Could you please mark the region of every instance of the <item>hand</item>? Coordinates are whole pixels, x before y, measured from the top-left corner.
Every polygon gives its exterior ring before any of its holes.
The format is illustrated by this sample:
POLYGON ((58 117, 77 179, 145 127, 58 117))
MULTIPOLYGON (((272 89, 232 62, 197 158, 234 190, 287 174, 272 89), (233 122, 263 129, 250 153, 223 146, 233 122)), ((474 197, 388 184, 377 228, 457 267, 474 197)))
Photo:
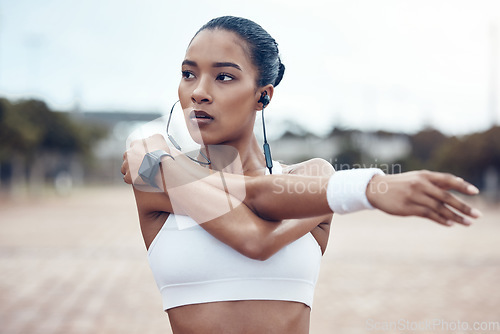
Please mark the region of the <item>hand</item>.
POLYGON ((476 187, 460 178, 450 174, 427 171, 423 170, 393 175, 377 175, 369 182, 366 192, 367 198, 374 207, 390 214, 404 216, 414 215, 430 219, 440 224, 451 226, 454 222, 469 226, 473 222, 468 217, 478 218, 482 215, 479 210, 472 208, 448 191, 455 190, 466 195, 475 195, 480 192, 476 187))
POLYGON ((171 152, 163 136, 159 134, 154 135, 144 139, 132 141, 129 149, 123 154, 123 162, 121 168, 121 172, 124 176, 124 182, 128 184, 132 184, 135 186, 147 186, 138 175, 138 171, 146 153, 158 150, 163 150, 167 152, 171 152))

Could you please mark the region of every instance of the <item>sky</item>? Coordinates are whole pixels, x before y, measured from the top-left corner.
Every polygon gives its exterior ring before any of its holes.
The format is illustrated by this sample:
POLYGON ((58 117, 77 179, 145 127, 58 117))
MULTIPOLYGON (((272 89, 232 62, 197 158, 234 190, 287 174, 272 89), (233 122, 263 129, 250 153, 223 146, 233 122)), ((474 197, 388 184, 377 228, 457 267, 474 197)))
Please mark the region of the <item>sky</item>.
POLYGON ((248 1, 216 0, 205 1, 137 0, 0 0, 0 96, 16 99, 33 97, 43 99, 55 110, 71 110, 78 105, 81 110, 159 111, 166 114, 177 99, 177 88, 181 75, 180 67, 187 45, 196 31, 211 18, 223 15, 243 16, 260 24, 277 40, 286 70, 282 83, 276 88, 272 103, 266 109, 266 121, 269 125, 268 132, 280 133, 284 124, 298 124, 314 134, 326 134, 334 126, 365 130, 382 130, 413 133, 427 126, 434 127, 450 135, 460 135, 484 130, 500 122, 500 60, 500 51, 500 1, 492 0, 407 0, 307 0, 258 0, 248 1), (490 99, 496 97, 497 108, 492 111, 490 99))

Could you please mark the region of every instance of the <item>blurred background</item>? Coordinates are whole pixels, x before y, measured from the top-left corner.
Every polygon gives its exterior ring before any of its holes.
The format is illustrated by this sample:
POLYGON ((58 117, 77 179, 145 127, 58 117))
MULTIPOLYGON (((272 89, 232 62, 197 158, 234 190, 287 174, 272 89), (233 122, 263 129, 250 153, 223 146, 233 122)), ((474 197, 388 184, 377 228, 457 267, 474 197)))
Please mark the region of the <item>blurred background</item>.
MULTIPOLYGON (((396 1, 256 0, 244 3, 226 0, 173 2, 156 0, 62 1, 0 0, 0 333, 152 333, 170 330, 148 267, 138 227, 132 192, 123 182, 119 171, 127 137, 136 129, 167 114, 177 97, 181 61, 191 37, 208 19, 223 15, 243 16, 258 22, 277 40, 286 72, 265 114, 273 158, 289 164, 317 156, 329 160, 336 169, 378 167, 391 174, 421 168, 452 172, 479 186, 483 194, 474 203, 486 212, 482 222, 469 229, 447 231, 418 219, 410 220, 404 230, 395 218, 380 214, 337 217, 330 248, 318 287, 319 311, 313 311, 313 333, 364 333, 367 318, 388 319, 397 310, 409 320, 419 321, 439 317, 440 312, 458 320, 493 320, 500 298, 494 280, 500 278, 498 230, 500 183, 500 2, 494 0, 464 1, 396 1), (422 276, 410 289, 424 289, 437 280, 457 275, 464 278, 426 293, 398 297, 388 291, 413 271, 401 265, 410 261, 435 274, 422 276), (352 300, 357 295, 347 316, 340 301, 352 300), (363 298, 367 291, 380 291, 379 295, 363 298), (395 275, 380 276, 383 267, 395 275), (442 310, 458 309, 451 315, 442 310), (351 274, 361 280, 353 284, 351 274)), ((261 136, 260 118, 256 124, 256 135, 261 136)))

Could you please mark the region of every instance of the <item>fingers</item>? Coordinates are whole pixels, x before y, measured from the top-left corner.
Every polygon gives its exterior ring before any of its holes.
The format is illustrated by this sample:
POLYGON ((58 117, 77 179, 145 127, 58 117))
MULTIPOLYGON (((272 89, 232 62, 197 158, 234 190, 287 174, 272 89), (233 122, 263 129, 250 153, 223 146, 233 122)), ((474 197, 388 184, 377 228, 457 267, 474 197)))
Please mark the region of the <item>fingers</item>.
POLYGON ((123 157, 123 161, 121 167, 121 172, 124 176, 125 175, 128 163, 127 156, 127 152, 128 151, 124 152, 123 157))
POLYGON ((465 181, 461 178, 451 174, 441 173, 429 172, 429 180, 438 187, 428 187, 429 195, 449 205, 459 211, 474 218, 478 218, 482 216, 482 213, 478 210, 471 207, 461 200, 447 191, 442 190, 455 190, 468 195, 475 195, 479 193, 479 190, 473 185, 465 181))
POLYGON ((469 218, 459 214, 460 213, 478 219, 481 215, 480 211, 471 207, 448 191, 443 189, 447 189, 464 190, 475 193, 478 188, 471 189, 469 184, 462 179, 449 174, 425 172, 422 175, 427 176, 428 181, 420 183, 420 190, 417 196, 413 198, 414 203, 421 206, 420 215, 433 220, 441 224, 450 225, 454 222, 469 226, 473 222, 469 218))
POLYGON ((131 177, 129 173, 128 173, 124 175, 123 179, 126 184, 132 185, 133 183, 131 177))
POLYGON ((463 201, 458 198, 449 192, 441 189, 431 184, 426 188, 426 194, 430 196, 434 199, 441 203, 443 203, 460 212, 466 215, 470 216, 474 218, 479 218, 480 214, 479 211, 474 209, 463 201))
POLYGON ((132 180, 129 167, 128 165, 128 161, 126 160, 124 160, 121 167, 121 172, 124 176, 123 177, 124 182, 128 184, 132 184, 132 180))
POLYGON ((440 214, 439 214, 438 210, 436 210, 432 209, 427 206, 423 205, 417 205, 416 210, 417 211, 416 215, 425 218, 432 220, 440 224, 448 227, 453 225, 453 221, 448 219, 444 216, 440 214))
POLYGON ((446 190, 455 190, 468 195, 476 195, 480 192, 475 186, 466 181, 461 178, 448 173, 430 172, 426 172, 427 175, 430 181, 437 185, 439 187, 446 190))
POLYGON ((129 169, 128 165, 128 161, 126 160, 124 160, 121 166, 121 172, 124 176, 126 174, 129 169))
POLYGON ((420 205, 420 216, 431 219, 441 224, 449 226, 453 225, 454 223, 458 223, 467 226, 471 225, 472 221, 468 218, 458 214, 449 208, 447 203, 443 201, 434 198, 426 194, 422 194, 422 195, 415 199, 417 205, 420 205))
POLYGON ((121 167, 121 172, 124 176, 124 182, 128 184, 142 184, 142 180, 138 176, 138 171, 141 164, 146 153, 160 149, 168 151, 168 146, 164 138, 161 134, 156 134, 147 138, 132 141, 129 149, 123 155, 123 161, 121 167))
POLYGON ((471 218, 478 218, 482 215, 480 211, 473 208, 451 193, 450 190, 454 190, 469 195, 473 195, 479 192, 477 188, 462 179, 451 174, 425 171, 417 171, 400 174, 400 176, 384 176, 387 187, 385 194, 380 192, 368 199, 373 206, 388 213, 403 216, 414 215, 427 218, 443 225, 450 226, 457 223, 468 226, 473 222, 471 218))

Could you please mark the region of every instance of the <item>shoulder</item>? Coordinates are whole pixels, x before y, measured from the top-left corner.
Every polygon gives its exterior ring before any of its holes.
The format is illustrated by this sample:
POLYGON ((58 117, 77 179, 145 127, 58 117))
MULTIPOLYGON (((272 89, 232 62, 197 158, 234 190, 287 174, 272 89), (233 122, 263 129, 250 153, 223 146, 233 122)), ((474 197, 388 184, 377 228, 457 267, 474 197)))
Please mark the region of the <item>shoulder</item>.
POLYGON ((308 176, 330 176, 336 171, 333 167, 329 162, 324 159, 318 158, 314 158, 296 164, 288 165, 281 164, 283 169, 283 174, 290 174, 308 176))

